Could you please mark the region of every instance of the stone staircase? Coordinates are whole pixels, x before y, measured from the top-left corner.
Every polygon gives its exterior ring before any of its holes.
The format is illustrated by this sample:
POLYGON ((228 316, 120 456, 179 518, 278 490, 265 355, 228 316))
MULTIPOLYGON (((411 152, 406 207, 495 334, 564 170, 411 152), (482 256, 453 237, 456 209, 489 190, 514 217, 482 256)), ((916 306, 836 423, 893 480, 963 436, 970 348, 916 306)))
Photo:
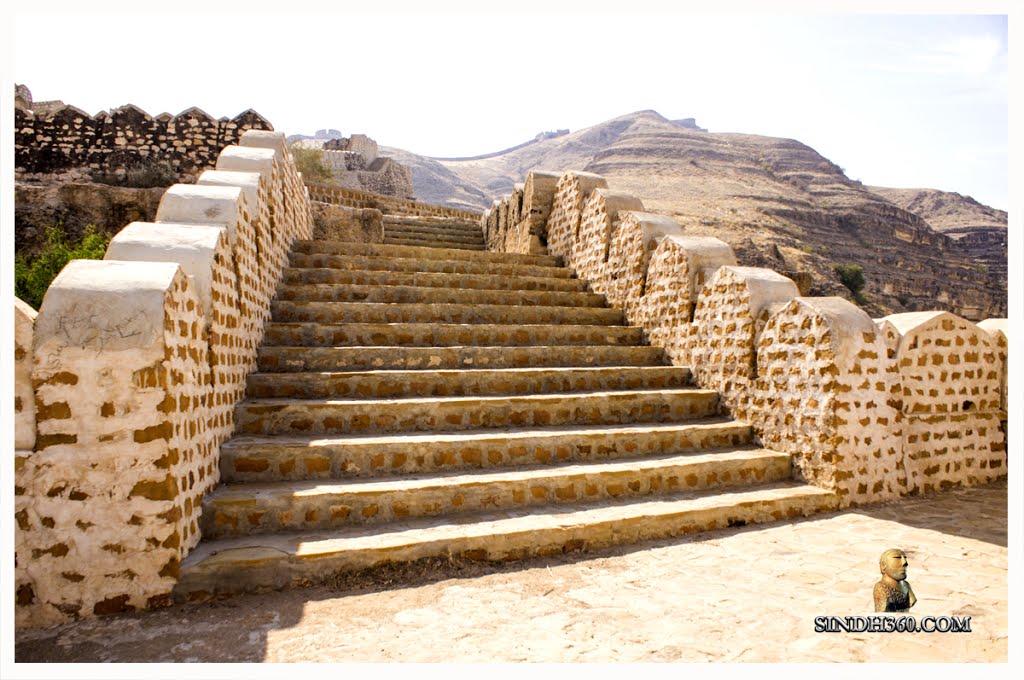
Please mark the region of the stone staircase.
POLYGON ((791 481, 790 457, 753 446, 750 426, 719 415, 718 394, 692 386, 689 369, 666 365, 660 349, 642 345, 640 329, 622 326, 623 317, 552 257, 485 253, 479 225, 455 220, 387 215, 384 244, 301 241, 294 247, 245 401, 237 406, 235 436, 222 446, 221 485, 203 501, 203 542, 183 561, 175 599, 200 600, 219 594, 315 583, 337 572, 449 554, 501 561, 587 549, 808 514, 836 507, 833 493, 791 481))

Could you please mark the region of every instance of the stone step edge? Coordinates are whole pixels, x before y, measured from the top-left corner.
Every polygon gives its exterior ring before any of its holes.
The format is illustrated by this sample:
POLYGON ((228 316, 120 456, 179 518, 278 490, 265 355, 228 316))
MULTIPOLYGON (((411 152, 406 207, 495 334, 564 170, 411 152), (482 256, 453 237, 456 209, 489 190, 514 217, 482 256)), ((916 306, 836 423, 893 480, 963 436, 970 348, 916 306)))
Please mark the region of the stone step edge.
POLYGON ((748 462, 790 460, 790 455, 751 445, 750 446, 706 449, 614 460, 570 461, 547 465, 508 466, 498 469, 454 470, 400 475, 386 474, 372 477, 224 483, 204 498, 203 503, 249 504, 254 495, 258 496, 256 503, 300 496, 304 497, 438 491, 470 485, 483 486, 501 482, 522 483, 536 482, 555 483, 560 478, 584 475, 596 476, 634 471, 648 471, 685 465, 702 465, 708 463, 742 461, 748 462))
POLYGON ((336 327, 343 328, 355 326, 378 327, 387 327, 380 330, 388 330, 412 332, 416 331, 435 330, 456 332, 480 329, 491 329, 495 332, 505 331, 511 329, 524 329, 536 331, 557 328, 580 329, 580 332, 602 332, 608 328, 621 329, 621 333, 634 333, 643 328, 639 326, 625 325, 568 324, 550 323, 518 324, 483 323, 477 324, 441 322, 383 322, 379 323, 367 322, 350 322, 324 323, 308 321, 267 321, 267 331, 272 326, 296 327, 313 325, 327 329, 336 327))
POLYGON ((428 228, 416 229, 397 225, 393 226, 385 225, 383 232, 384 237, 397 236, 412 238, 434 238, 442 240, 453 240, 460 241, 464 240, 484 243, 483 233, 479 230, 473 231, 469 230, 439 229, 428 228))
MULTIPOLYGON (((563 266, 517 262, 505 262, 470 259, 449 259, 437 258, 393 257, 385 255, 348 254, 338 253, 307 253, 292 251, 289 255, 289 264, 296 259, 326 257, 360 265, 359 267, 345 268, 344 271, 378 272, 384 271, 461 274, 478 275, 505 275, 494 273, 502 271, 532 271, 528 276, 539 278, 576 279, 575 271, 563 266), (427 268, 396 268, 406 266, 400 263, 409 263, 416 267, 432 266, 467 269, 463 272, 447 272, 434 270, 427 268), (426 266, 424 262, 434 263, 426 266)), ((306 267, 290 264, 292 268, 331 268, 329 267, 306 267)))
POLYGON ((483 241, 471 243, 467 242, 446 241, 422 238, 424 239, 398 236, 393 236, 385 234, 383 238, 382 244, 387 245, 401 245, 413 247, 439 249, 469 250, 487 252, 486 247, 483 241))
MULTIPOLYGON (((576 296, 583 300, 606 306, 606 301, 603 295, 587 291, 558 291, 506 289, 488 289, 428 286, 380 283, 368 284, 333 283, 289 283, 284 281, 279 285, 277 294, 303 288, 310 288, 318 290, 339 289, 353 289, 371 291, 381 290, 387 292, 400 289, 416 293, 428 291, 433 294, 443 291, 465 296, 495 294, 511 297, 525 297, 562 296, 569 298, 576 296)), ((301 298, 278 298, 278 300, 301 301, 339 301, 343 302, 347 300, 324 300, 301 298)), ((557 305, 561 306, 578 306, 576 305, 557 305)), ((581 306, 595 306, 593 305, 577 305, 581 306)), ((401 304, 414 304, 412 303, 397 303, 401 304)))
MULTIPOLYGON (((365 275, 370 279, 379 278, 386 281, 390 278, 419 275, 428 280, 436 280, 440 285, 436 286, 417 284, 421 287, 435 288, 440 287, 451 287, 466 290, 525 290, 555 292, 591 292, 584 281, 569 277, 519 275, 513 274, 508 275, 459 272, 452 273, 421 271, 410 271, 375 269, 341 269, 326 267, 305 267, 289 266, 282 277, 282 284, 297 285, 304 282, 290 283, 288 279, 315 275, 314 273, 336 272, 340 274, 365 275), (571 281, 574 285, 555 288, 520 287, 524 281, 540 285, 558 286, 555 282, 571 281), (474 280, 488 284, 487 286, 465 286, 463 281, 474 280), (500 287, 488 287, 496 284, 500 287)), ((411 285, 400 283, 367 283, 361 284, 326 282, 335 285, 411 285)))
POLYGON ((549 401, 554 402, 592 398, 603 398, 649 396, 682 396, 689 395, 706 398, 718 395, 717 391, 695 387, 679 388, 624 390, 606 390, 551 394, 545 393, 521 395, 499 395, 393 398, 367 399, 332 399, 272 398, 244 399, 235 408, 258 406, 316 405, 363 406, 389 404, 400 405, 423 404, 474 404, 482 402, 496 404, 504 402, 533 401, 549 401))
POLYGON ((389 240, 412 241, 429 242, 436 245, 426 247, 438 247, 448 245, 452 247, 466 246, 481 247, 486 249, 486 245, 483 239, 479 237, 463 237, 439 234, 428 234, 417 232, 386 232, 383 236, 383 243, 388 243, 389 240))
MULTIPOLYGON (((338 243, 338 248, 345 248, 363 251, 370 251, 370 256, 380 256, 401 259, 415 259, 419 254, 431 259, 442 259, 435 256, 446 249, 396 244, 370 244, 359 242, 328 240, 303 240, 294 242, 292 252, 308 254, 299 249, 308 245, 313 246, 328 247, 338 243), (373 252, 383 248, 384 252, 373 252)), ((505 264, 522 264, 545 267, 560 268, 559 258, 548 255, 537 255, 481 251, 478 257, 469 257, 471 261, 505 264)), ((452 249, 455 256, 454 260, 466 259, 467 252, 460 249, 452 249)), ((313 250, 313 253, 324 255, 337 254, 322 250, 313 250)), ((342 254, 359 257, 360 253, 347 252, 342 254)))
POLYGON ((593 434, 618 434, 623 435, 675 431, 732 426, 739 428, 751 428, 749 423, 722 416, 708 416, 683 422, 599 425, 578 425, 543 427, 520 427, 497 431, 492 428, 484 428, 456 431, 417 431, 402 433, 350 434, 320 434, 305 436, 239 434, 223 443, 221 449, 243 448, 248 446, 301 447, 313 449, 319 447, 378 444, 425 443, 442 444, 475 441, 498 441, 565 436, 585 436, 593 434))
POLYGON ((617 502, 605 500, 596 505, 542 506, 519 511, 412 521, 337 531, 269 534, 201 542, 183 562, 173 597, 178 602, 205 600, 219 593, 254 591, 313 584, 338 573, 435 556, 453 555, 495 561, 557 554, 570 550, 588 550, 750 524, 770 522, 834 510, 839 506, 835 493, 796 482, 782 482, 751 487, 676 494, 617 502), (231 587, 217 587, 222 578, 231 587))
POLYGON ((396 223, 384 223, 384 234, 420 234, 430 236, 442 236, 463 237, 483 239, 483 231, 479 228, 466 228, 446 226, 438 226, 416 225, 396 223))
MULTIPOLYGON (((591 373, 648 372, 661 372, 666 371, 691 376, 693 371, 688 367, 664 365, 652 366, 578 366, 486 368, 436 369, 430 372, 441 377, 470 376, 474 374, 495 373, 493 374, 519 376, 533 374, 563 373, 567 374, 587 372, 591 373)), ((337 379, 375 377, 392 377, 407 376, 419 379, 425 375, 424 371, 419 369, 372 369, 370 370, 335 371, 297 371, 288 373, 257 371, 248 374, 247 378, 251 379, 258 376, 262 379, 266 378, 296 380, 304 376, 337 379)))

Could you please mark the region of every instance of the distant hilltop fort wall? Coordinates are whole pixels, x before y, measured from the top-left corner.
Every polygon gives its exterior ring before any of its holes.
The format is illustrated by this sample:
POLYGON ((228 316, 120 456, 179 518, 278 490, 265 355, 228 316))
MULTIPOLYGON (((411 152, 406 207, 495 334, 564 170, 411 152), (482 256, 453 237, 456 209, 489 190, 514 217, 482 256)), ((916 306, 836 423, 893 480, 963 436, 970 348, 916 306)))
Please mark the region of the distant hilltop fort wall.
POLYGON ((214 118, 198 108, 190 108, 176 115, 163 113, 155 117, 130 104, 92 115, 59 101, 33 102, 30 90, 23 85, 17 85, 15 95, 15 169, 20 178, 32 174, 60 174, 78 170, 85 174, 122 175, 132 168, 155 163, 166 163, 178 175, 179 181, 191 182, 204 170, 214 167, 221 149, 237 143, 246 130, 273 131, 273 126, 257 112, 249 109, 232 118, 214 118))
POLYGON ((377 142, 365 135, 355 134, 350 137, 335 137, 328 140, 323 144, 324 161, 333 173, 335 182, 339 186, 402 199, 414 199, 412 175, 407 167, 390 158, 378 156, 379 148, 377 142))

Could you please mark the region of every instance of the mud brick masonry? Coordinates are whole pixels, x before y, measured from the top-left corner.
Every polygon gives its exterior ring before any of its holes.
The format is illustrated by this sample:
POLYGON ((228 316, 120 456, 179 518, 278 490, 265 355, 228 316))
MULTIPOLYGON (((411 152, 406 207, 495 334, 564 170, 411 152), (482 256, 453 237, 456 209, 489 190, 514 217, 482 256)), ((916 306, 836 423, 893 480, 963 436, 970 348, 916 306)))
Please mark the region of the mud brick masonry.
POLYGON ((901 314, 874 320, 844 298, 801 297, 793 281, 771 270, 739 266, 730 247, 716 238, 688 236, 673 219, 644 211, 641 199, 614 191, 597 174, 535 171, 483 216, 355 190, 303 184, 279 132, 249 130, 217 153, 215 167, 165 191, 155 223, 131 223, 112 239, 104 261, 72 261, 55 280, 38 312, 15 300, 16 624, 36 626, 236 592, 310 583, 337 571, 443 554, 506 560, 796 516, 993 480, 1006 474, 1006 320, 972 323, 947 312, 901 314))
POLYGON ((195 106, 175 115, 164 113, 154 117, 133 105, 127 105, 93 115, 59 101, 34 103, 28 88, 18 85, 15 112, 15 167, 19 174, 34 173, 52 174, 78 170, 107 174, 118 174, 143 163, 164 162, 174 169, 182 181, 193 180, 203 169, 213 165, 222 148, 236 143, 246 130, 272 130, 270 123, 253 110, 247 110, 232 118, 214 118, 195 106))

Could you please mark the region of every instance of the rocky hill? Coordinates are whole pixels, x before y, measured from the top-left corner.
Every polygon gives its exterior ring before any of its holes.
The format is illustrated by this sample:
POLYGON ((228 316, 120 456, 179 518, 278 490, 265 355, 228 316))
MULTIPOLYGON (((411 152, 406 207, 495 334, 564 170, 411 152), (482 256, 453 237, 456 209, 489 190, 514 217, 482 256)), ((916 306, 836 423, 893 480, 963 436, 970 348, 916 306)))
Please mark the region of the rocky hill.
POLYGON ((806 292, 818 295, 849 295, 833 269, 838 265, 861 265, 866 279, 864 308, 872 315, 941 307, 975 320, 1006 314, 1006 285, 957 240, 933 230, 926 219, 845 176, 842 169, 799 141, 760 136, 702 131, 691 118, 672 122, 653 111, 640 111, 564 135, 537 139, 496 155, 456 160, 428 159, 405 152, 399 160, 412 169, 417 197, 445 204, 483 208, 521 182, 530 169, 585 170, 605 175, 612 187, 638 195, 649 210, 674 216, 690 233, 714 235, 733 245, 742 264, 770 267, 796 277, 806 292))
POLYGON ((907 189, 876 187, 872 185, 869 189, 895 205, 916 214, 927 222, 931 228, 952 238, 978 262, 985 266, 992 274, 1000 279, 1004 288, 1007 283, 1008 212, 985 206, 969 196, 932 189, 907 189))

